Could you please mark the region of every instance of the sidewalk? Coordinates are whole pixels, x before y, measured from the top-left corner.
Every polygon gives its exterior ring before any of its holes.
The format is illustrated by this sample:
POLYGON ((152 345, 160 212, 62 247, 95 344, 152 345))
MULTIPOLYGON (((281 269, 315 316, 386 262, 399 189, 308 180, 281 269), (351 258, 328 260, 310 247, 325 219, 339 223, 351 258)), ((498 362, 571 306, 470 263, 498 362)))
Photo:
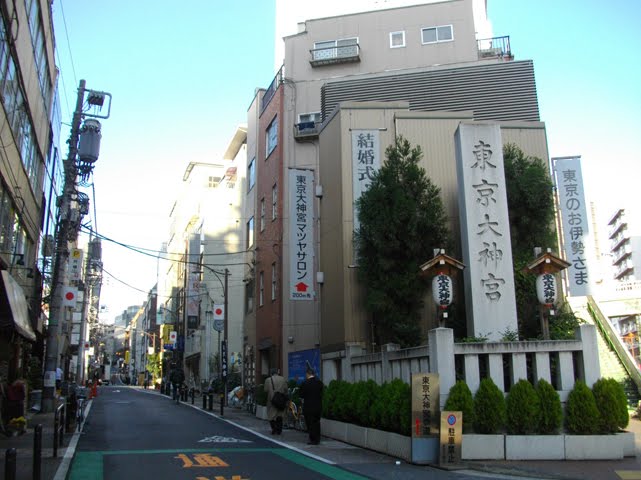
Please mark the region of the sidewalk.
MULTIPOLYGON (((218 405, 209 414, 223 419, 271 440, 322 461, 333 464, 370 478, 384 480, 423 480, 431 468, 413 465, 389 456, 323 437, 320 445, 307 446, 307 433, 299 431, 286 429, 281 436, 271 436, 269 422, 258 418, 243 409, 226 407, 221 418, 218 405)), ((636 456, 616 461, 484 461, 464 462, 457 473, 494 478, 515 479, 602 480, 641 479, 641 421, 632 418, 628 430, 636 433, 636 456)), ((41 472, 42 480, 64 480, 72 460, 79 435, 75 433, 64 433, 63 446, 59 448, 57 457, 53 458, 54 413, 29 415, 27 433, 11 438, 0 433, 0 472, 4 472, 6 449, 17 448, 17 480, 32 480, 32 461, 35 425, 43 424, 41 472)), ((188 401, 183 403, 202 411, 202 400, 197 398, 193 407, 188 401)), ((140 389, 141 393, 163 395, 156 391, 140 389)))
POLYGON ((6 451, 11 448, 16 448, 16 480, 31 480, 33 476, 33 459, 35 432, 35 425, 42 424, 42 432, 41 479, 46 480, 54 479, 58 470, 62 463, 69 446, 73 438, 73 433, 64 433, 62 446, 58 446, 57 457, 53 458, 54 432, 54 413, 27 413, 27 432, 21 435, 10 438, 0 432, 0 470, 4 475, 6 451))

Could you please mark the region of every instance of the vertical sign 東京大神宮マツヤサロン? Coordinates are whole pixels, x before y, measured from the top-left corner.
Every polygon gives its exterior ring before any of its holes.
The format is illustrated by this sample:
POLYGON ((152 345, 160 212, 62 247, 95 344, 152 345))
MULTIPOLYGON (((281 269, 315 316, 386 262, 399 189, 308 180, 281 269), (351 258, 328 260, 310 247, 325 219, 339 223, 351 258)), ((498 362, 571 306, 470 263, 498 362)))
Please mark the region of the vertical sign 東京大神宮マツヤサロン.
POLYGON ((314 267, 313 208, 314 172, 310 170, 292 169, 289 172, 289 190, 290 194, 289 203, 290 233, 290 266, 289 299, 294 300, 314 300, 314 286, 313 277, 314 267))

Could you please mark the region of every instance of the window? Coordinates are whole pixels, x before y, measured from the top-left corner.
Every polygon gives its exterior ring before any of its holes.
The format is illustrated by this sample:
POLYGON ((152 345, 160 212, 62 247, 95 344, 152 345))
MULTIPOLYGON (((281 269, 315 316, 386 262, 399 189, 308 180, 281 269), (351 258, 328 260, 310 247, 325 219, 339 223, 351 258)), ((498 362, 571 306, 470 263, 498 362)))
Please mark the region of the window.
POLYGON ((208 179, 208 188, 217 188, 222 178, 217 176, 209 176, 208 179))
POLYGON ((246 307, 246 313, 251 313, 254 309, 254 291, 255 283, 252 279, 246 283, 245 287, 246 307))
POLYGON ((277 184, 274 184, 272 188, 272 220, 275 220, 277 217, 278 194, 278 189, 277 184))
POLYGON ((308 113, 304 113, 298 114, 298 124, 313 123, 320 123, 321 121, 321 113, 319 112, 310 112, 308 113))
POLYGON ((254 217, 251 217, 247 223, 247 233, 246 231, 247 236, 246 240, 247 244, 247 248, 249 248, 253 245, 254 241, 254 217))
POLYGON ((266 199, 262 198, 260 204, 260 228, 261 232, 264 231, 265 227, 265 200, 266 199))
POLYGON ((440 42, 453 41, 453 29, 452 25, 446 25, 444 26, 430 27, 421 29, 422 44, 436 43, 440 42))
POLYGON ((275 117, 267 129, 266 134, 266 159, 270 155, 277 145, 278 141, 278 117, 275 117))
POLYGON ((320 60, 336 58, 353 57, 358 55, 358 37, 352 37, 339 40, 333 40, 329 41, 317 42, 314 44, 313 57, 314 60, 320 60))
POLYGON ((251 191, 251 190, 255 184, 256 175, 255 156, 250 162, 248 166, 248 173, 247 177, 248 181, 248 187, 247 192, 251 191))
POLYGON ((276 287, 277 289, 276 282, 277 275, 276 272, 276 264, 274 261, 272 264, 271 290, 271 300, 274 301, 276 300, 276 287))
POLYGON ((405 47, 405 31, 399 31, 395 32, 392 32, 389 34, 390 38, 390 48, 400 48, 405 47))
POLYGON ((259 274, 259 306, 263 306, 264 304, 264 273, 262 270, 259 274))

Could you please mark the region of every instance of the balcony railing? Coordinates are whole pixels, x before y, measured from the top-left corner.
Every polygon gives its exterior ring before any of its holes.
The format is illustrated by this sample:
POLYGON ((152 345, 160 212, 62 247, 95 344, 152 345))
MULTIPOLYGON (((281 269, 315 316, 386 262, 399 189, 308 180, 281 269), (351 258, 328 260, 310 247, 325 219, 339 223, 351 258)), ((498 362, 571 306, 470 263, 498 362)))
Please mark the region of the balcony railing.
POLYGON ((479 59, 489 59, 498 58, 508 60, 512 60, 513 56, 510 45, 510 36, 503 36, 501 37, 496 37, 477 40, 477 46, 479 59))
POLYGON ((358 44, 353 44, 314 49, 310 50, 311 56, 310 64, 314 67, 326 65, 355 62, 360 62, 360 48, 358 44))
POLYGON ((275 94, 279 86, 282 84, 284 76, 284 67, 281 67, 274 78, 269 86, 266 90, 261 100, 261 104, 260 113, 262 113, 269 104, 271 100, 275 94))
POLYGON ((294 125, 294 138, 297 140, 302 140, 314 138, 318 137, 320 128, 320 122, 309 121, 311 122, 302 122, 294 125))

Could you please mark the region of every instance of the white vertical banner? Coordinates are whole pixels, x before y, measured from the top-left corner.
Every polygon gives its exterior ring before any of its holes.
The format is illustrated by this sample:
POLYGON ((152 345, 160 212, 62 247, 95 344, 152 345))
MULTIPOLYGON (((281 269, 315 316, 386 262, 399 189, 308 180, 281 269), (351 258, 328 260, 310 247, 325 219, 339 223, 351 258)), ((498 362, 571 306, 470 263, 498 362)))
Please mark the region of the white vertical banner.
POLYGON ((69 259, 68 268, 69 278, 72 280, 82 280, 82 273, 83 251, 77 248, 72 248, 70 252, 69 259))
POLYGON ((569 292, 569 296, 585 296, 591 294, 590 289, 591 279, 588 267, 588 260, 592 245, 592 241, 589 227, 590 223, 587 212, 584 185, 583 185, 580 156, 566 157, 552 158, 554 169, 555 183, 561 216, 562 226, 563 253, 565 258, 571 265, 566 271, 569 292))
POLYGON ((507 198, 500 127, 496 124, 470 124, 460 123, 455 136, 459 198, 459 211, 463 260, 466 265, 465 274, 466 304, 469 336, 486 336, 492 341, 500 340, 505 331, 517 332, 518 328, 517 322, 516 301, 507 198))
POLYGON ((354 207, 353 216, 354 230, 358 230, 359 224, 355 204, 362 194, 370 185, 372 181, 374 173, 378 171, 381 165, 380 152, 380 134, 378 129, 372 130, 352 130, 352 165, 353 187, 353 197, 354 207))
POLYGON ((290 233, 289 239, 290 251, 289 299, 294 300, 313 300, 315 295, 313 274, 314 270, 314 240, 313 233, 314 219, 313 208, 314 172, 310 170, 289 169, 289 203, 290 233))

